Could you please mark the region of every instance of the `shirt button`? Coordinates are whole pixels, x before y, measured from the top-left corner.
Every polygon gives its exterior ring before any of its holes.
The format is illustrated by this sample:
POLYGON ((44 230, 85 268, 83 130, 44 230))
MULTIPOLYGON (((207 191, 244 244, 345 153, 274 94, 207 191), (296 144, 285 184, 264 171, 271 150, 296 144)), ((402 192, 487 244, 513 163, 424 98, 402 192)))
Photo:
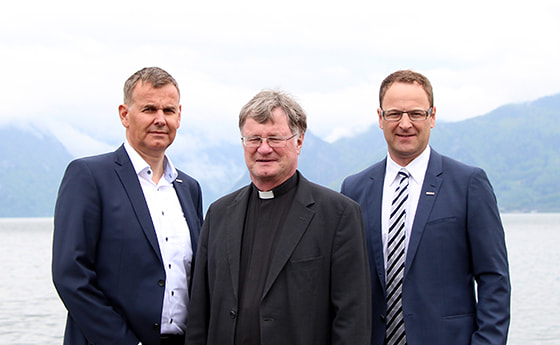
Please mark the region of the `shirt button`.
POLYGON ((230 310, 230 314, 229 312, 231 318, 234 319, 236 318, 237 314, 235 310, 230 310))

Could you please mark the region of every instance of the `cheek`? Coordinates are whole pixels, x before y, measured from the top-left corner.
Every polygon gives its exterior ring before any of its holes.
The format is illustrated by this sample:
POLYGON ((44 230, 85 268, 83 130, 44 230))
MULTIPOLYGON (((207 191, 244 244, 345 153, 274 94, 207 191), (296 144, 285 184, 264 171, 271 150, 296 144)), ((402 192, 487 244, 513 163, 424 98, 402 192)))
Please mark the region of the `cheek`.
POLYGON ((246 163, 249 164, 253 159, 254 152, 251 151, 245 148, 244 151, 244 155, 246 163))

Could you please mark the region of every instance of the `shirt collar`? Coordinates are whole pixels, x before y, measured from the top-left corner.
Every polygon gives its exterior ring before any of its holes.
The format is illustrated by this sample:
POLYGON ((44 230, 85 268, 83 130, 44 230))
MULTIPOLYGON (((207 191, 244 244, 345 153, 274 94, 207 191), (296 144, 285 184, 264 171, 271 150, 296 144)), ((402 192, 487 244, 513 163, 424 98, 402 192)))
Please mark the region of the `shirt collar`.
MULTIPOLYGON (((130 144, 127 139, 124 141, 124 147, 131 161, 137 175, 141 176, 146 174, 149 175, 151 174, 151 169, 149 165, 140 155, 130 144)), ((164 172, 163 177, 167 182, 171 183, 177 178, 178 174, 174 166, 169 158, 165 154, 164 163, 164 172)))
POLYGON ((411 178, 418 183, 423 180, 426 172, 430 156, 431 150, 429 144, 424 151, 417 157, 406 166, 404 167, 401 166, 392 160, 389 154, 387 154, 386 177, 390 179, 391 183, 395 182, 399 171, 404 168, 410 175, 411 178))
POLYGON ((270 191, 261 191, 252 183, 253 187, 257 192, 257 194, 260 199, 273 199, 282 195, 286 193, 297 185, 299 179, 297 170, 293 175, 284 182, 270 191))

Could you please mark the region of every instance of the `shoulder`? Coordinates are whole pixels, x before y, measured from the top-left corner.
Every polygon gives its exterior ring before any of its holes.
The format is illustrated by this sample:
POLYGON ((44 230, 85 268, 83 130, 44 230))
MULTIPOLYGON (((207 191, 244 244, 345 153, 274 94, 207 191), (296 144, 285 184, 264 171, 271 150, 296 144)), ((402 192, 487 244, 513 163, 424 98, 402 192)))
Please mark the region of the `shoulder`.
POLYGON ((306 179, 300 174, 300 180, 298 188, 300 188, 301 193, 308 193, 312 198, 313 202, 317 205, 321 207, 338 208, 345 208, 349 207, 354 208, 359 208, 358 203, 346 196, 330 188, 317 184, 306 179))
POLYGON ((359 183, 363 183, 366 180, 384 175, 386 164, 386 159, 384 159, 354 174, 352 174, 345 178, 343 182, 343 185, 351 186, 359 183))
POLYGON ((437 153, 430 160, 427 174, 441 175, 447 186, 455 186, 459 188, 467 188, 472 191, 475 191, 481 188, 486 192, 493 192, 493 189, 489 179, 486 173, 482 168, 464 163, 447 156, 441 155, 437 153))
POLYGON ((212 203, 209 207, 209 209, 220 210, 218 209, 223 209, 227 207, 244 199, 248 195, 251 185, 247 185, 235 191, 225 195, 219 198, 212 203))
POLYGON ((77 158, 72 161, 71 164, 97 164, 102 163, 108 161, 113 161, 115 158, 116 152, 106 152, 108 153, 103 153, 101 154, 84 157, 77 158))
POLYGON ((464 163, 453 158, 440 154, 436 152, 434 158, 435 159, 439 159, 441 162, 442 171, 448 174, 457 178, 463 178, 474 175, 482 175, 487 176, 482 168, 464 163))
POLYGON ((102 154, 84 157, 73 159, 68 165, 65 172, 80 171, 91 171, 93 175, 93 173, 99 173, 99 171, 103 171, 105 168, 113 165, 115 161, 117 156, 115 152, 104 153, 102 154))

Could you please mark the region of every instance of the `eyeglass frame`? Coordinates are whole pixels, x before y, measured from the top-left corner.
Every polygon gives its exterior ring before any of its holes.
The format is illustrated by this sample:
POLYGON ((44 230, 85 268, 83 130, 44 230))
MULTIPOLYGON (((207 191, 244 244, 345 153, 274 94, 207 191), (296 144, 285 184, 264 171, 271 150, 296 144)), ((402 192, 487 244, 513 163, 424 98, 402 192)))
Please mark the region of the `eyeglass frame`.
POLYGON ((287 141, 290 140, 298 135, 297 133, 289 137, 283 137, 273 136, 269 137, 253 136, 247 136, 241 137, 242 144, 246 147, 253 148, 257 148, 261 146, 264 140, 265 141, 266 139, 267 145, 268 145, 273 148, 282 148, 287 146, 287 141), (260 140, 257 146, 249 146, 247 143, 247 139, 257 139, 257 138, 260 140), (272 139, 270 138, 280 140, 277 144, 271 145, 269 140, 272 139), (277 146, 279 144, 282 146, 277 146))
POLYGON ((399 112, 400 114, 399 118, 397 119, 387 119, 385 115, 385 110, 381 108, 381 115, 385 121, 392 122, 397 122, 401 120, 402 120, 403 115, 406 113, 411 121, 416 122, 425 121, 428 117, 432 115, 433 109, 433 107, 430 107, 427 111, 423 110, 416 109, 416 110, 403 111, 395 110, 391 110, 389 111, 395 112, 399 112), (424 117, 419 119, 413 119, 410 115, 411 112, 420 112, 421 110, 424 114, 424 117))

